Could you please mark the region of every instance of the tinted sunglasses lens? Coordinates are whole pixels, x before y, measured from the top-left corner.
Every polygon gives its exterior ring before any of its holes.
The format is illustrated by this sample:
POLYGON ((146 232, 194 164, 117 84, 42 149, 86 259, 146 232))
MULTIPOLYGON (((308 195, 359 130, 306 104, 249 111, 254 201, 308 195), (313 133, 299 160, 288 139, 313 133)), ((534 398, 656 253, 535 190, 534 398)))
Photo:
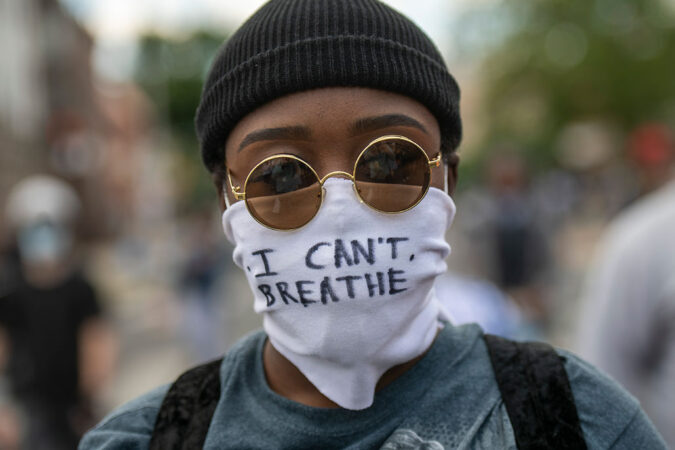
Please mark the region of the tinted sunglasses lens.
POLYGON ((287 230, 301 227, 311 220, 317 212, 321 203, 321 187, 317 176, 307 164, 300 160, 291 157, 281 156, 262 162, 251 173, 245 186, 246 198, 246 203, 250 213, 258 220, 265 225, 272 228, 287 230))
POLYGON ((427 157, 423 150, 414 143, 402 139, 392 138, 373 143, 363 152, 357 163, 355 173, 355 183, 357 190, 363 201, 375 209, 385 212, 399 212, 410 208, 420 201, 425 194, 430 182, 430 171, 427 157))

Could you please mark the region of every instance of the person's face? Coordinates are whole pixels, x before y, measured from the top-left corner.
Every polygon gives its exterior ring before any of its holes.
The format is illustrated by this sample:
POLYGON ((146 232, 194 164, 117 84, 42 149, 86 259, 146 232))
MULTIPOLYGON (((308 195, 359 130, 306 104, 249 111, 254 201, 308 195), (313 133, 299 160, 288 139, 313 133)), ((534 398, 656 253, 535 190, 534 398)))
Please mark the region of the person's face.
MULTIPOLYGON (((227 165, 234 184, 242 186, 247 175, 255 165, 265 158, 279 153, 289 153, 299 157, 311 165, 321 177, 331 172, 342 171, 350 173, 359 154, 373 139, 385 135, 402 135, 414 141, 424 149, 430 159, 440 152, 441 137, 437 120, 422 104, 410 98, 394 93, 365 88, 347 87, 336 87, 300 92, 283 97, 266 104, 244 117, 236 126, 228 137, 225 150, 227 165)), ((453 154, 448 171, 448 188, 451 194, 455 184, 457 159, 453 154)), ((433 168, 431 186, 443 189, 444 183, 442 168, 433 168)), ((223 190, 231 203, 235 201, 227 182, 220 192, 221 208, 224 209, 223 190)))

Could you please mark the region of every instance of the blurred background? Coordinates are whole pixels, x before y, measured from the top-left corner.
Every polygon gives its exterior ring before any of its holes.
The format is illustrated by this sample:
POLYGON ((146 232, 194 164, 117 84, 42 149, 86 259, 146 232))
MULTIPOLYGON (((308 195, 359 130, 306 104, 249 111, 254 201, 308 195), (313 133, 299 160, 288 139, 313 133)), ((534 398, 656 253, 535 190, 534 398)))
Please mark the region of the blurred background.
MULTIPOLYGON (((190 365, 218 356, 262 321, 253 314, 247 282, 231 260, 231 248, 222 234, 214 187, 200 160, 192 121, 205 74, 217 48, 263 1, 227 2, 212 0, 0 0, 0 226, 0 411, 0 442, 17 442, 28 434, 49 436, 49 425, 42 432, 28 432, 35 407, 51 401, 56 412, 66 407, 73 437, 116 406, 176 377, 190 365), (64 388, 39 380, 56 365, 62 366, 64 388), (40 365, 20 356, 39 346, 54 362, 40 365), (52 385, 40 398, 31 385, 17 387, 16 378, 52 385), (60 305, 43 309, 44 297, 60 305)), ((461 88, 465 137, 460 148, 460 182, 455 197, 459 213, 449 237, 454 252, 449 259, 450 273, 437 284, 457 321, 479 321, 487 330, 513 337, 545 339, 563 347, 577 349, 584 288, 596 249, 612 219, 669 181, 672 173, 675 109, 675 3, 671 0, 392 0, 387 2, 416 21, 436 41, 461 88)))

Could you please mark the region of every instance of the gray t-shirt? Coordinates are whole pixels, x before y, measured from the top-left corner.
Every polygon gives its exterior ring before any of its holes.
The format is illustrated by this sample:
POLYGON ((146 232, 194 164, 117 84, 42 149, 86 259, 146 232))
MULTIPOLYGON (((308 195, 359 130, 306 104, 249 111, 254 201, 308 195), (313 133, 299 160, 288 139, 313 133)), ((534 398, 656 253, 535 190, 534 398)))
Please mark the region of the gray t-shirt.
MULTIPOLYGON (((266 335, 260 331, 244 339, 226 355, 221 368, 221 395, 204 444, 206 449, 303 449, 307 448, 378 449, 516 449, 514 435, 494 377, 480 328, 474 325, 457 327, 446 325, 428 352, 416 365, 376 394, 374 405, 362 411, 315 408, 296 403, 277 394, 269 388, 263 372, 262 353, 266 335)), ((590 449, 665 449, 665 445, 635 400, 614 382, 571 354, 560 352, 566 359, 566 366, 586 440, 590 449)), ((88 433, 80 443, 80 449, 146 449, 148 445, 158 410, 167 389, 165 385, 119 408, 88 433)))
POLYGON ((581 355, 616 379, 641 402, 644 409, 670 446, 675 448, 675 180, 635 204, 614 220, 608 230, 589 273, 580 317, 579 350, 581 355))

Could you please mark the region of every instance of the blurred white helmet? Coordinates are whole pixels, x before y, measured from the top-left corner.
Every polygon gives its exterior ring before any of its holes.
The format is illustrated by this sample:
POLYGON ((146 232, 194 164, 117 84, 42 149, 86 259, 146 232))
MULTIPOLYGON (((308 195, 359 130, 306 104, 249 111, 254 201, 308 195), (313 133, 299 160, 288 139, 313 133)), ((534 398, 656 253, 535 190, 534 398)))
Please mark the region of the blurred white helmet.
POLYGON ((20 181, 13 187, 8 196, 6 206, 6 217, 9 225, 18 228, 22 228, 37 222, 49 222, 62 226, 69 227, 75 220, 81 209, 81 205, 75 190, 65 182, 53 176, 39 174, 30 176, 20 181))

